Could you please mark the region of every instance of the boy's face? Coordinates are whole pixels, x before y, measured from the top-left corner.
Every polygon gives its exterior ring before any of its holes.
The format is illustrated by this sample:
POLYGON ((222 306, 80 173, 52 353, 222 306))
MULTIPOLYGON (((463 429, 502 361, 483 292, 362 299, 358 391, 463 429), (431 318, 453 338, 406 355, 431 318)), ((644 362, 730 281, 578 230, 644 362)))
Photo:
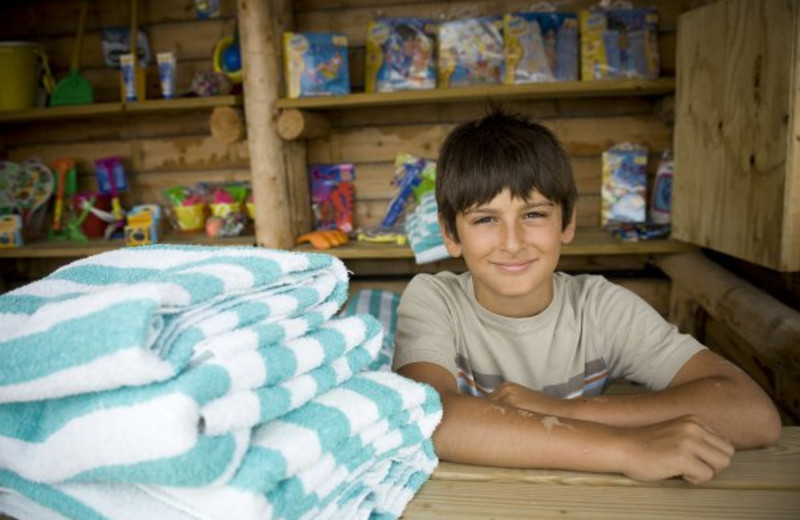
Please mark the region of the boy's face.
POLYGON ((561 245, 570 242, 574 235, 575 217, 571 218, 570 224, 562 231, 562 210, 560 205, 550 201, 535 190, 528 201, 512 197, 507 188, 486 204, 474 207, 457 216, 456 227, 460 241, 456 240, 442 229, 446 247, 453 257, 462 256, 473 278, 475 297, 482 306, 493 313, 511 317, 532 316, 544 310, 552 302, 553 292, 552 276, 559 260, 561 245))

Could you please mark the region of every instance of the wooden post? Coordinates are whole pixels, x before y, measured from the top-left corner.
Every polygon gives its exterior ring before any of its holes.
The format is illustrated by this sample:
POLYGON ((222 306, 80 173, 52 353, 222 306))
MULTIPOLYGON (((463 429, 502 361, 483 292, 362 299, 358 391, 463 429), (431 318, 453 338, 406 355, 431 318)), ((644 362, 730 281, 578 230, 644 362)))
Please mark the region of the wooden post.
POLYGON ((293 248, 296 234, 291 217, 291 205, 288 186, 287 170, 282 141, 277 132, 277 112, 276 103, 279 98, 281 71, 278 53, 281 37, 273 22, 287 16, 286 8, 291 13, 290 2, 275 2, 268 0, 237 0, 240 43, 243 66, 243 83, 250 162, 255 209, 256 239, 259 246, 286 249, 293 248))

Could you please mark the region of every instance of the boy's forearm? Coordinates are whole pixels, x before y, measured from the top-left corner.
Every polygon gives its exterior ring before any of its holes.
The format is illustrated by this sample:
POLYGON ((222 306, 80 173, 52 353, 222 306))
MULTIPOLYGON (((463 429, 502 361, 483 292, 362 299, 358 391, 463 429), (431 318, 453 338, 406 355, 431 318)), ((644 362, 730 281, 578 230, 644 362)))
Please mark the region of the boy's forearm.
POLYGON ((774 444, 780 436, 780 423, 773 406, 763 393, 726 377, 711 377, 693 381, 657 392, 646 394, 622 395, 611 395, 562 401, 561 412, 565 417, 623 427, 642 426, 689 414, 695 415, 724 437, 728 439, 738 448, 754 448, 774 444))
POLYGON ((615 428, 600 424, 595 424, 535 413, 491 402, 487 400, 459 394, 443 394, 442 399, 445 412, 442 423, 434 433, 435 450, 443 460, 466 463, 510 467, 565 469, 598 472, 623 472, 623 443, 614 433, 615 428))

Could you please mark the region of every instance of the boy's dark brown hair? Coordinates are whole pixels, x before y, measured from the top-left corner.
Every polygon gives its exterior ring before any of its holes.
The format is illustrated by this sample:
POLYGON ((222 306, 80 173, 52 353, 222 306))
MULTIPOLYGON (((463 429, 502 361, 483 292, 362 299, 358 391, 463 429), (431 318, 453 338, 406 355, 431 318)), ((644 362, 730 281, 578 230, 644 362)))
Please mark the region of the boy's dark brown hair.
POLYGON ((490 113, 481 119, 464 123, 455 128, 445 140, 439 154, 436 170, 436 201, 447 232, 458 241, 455 223, 458 215, 477 205, 486 204, 508 187, 513 197, 527 200, 534 189, 551 201, 561 205, 564 229, 569 225, 577 198, 577 191, 570 162, 560 142, 550 130, 520 114, 509 113, 493 106, 490 113))

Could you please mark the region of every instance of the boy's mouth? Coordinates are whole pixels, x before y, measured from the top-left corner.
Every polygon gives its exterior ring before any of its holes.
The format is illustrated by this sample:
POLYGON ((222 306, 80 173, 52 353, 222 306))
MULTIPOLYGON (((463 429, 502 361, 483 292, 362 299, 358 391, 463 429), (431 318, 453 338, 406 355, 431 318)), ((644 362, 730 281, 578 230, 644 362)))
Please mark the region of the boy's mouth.
POLYGON ((498 262, 493 263, 496 267, 502 271, 510 273, 516 273, 524 271, 532 265, 536 260, 526 260, 524 261, 498 262))

